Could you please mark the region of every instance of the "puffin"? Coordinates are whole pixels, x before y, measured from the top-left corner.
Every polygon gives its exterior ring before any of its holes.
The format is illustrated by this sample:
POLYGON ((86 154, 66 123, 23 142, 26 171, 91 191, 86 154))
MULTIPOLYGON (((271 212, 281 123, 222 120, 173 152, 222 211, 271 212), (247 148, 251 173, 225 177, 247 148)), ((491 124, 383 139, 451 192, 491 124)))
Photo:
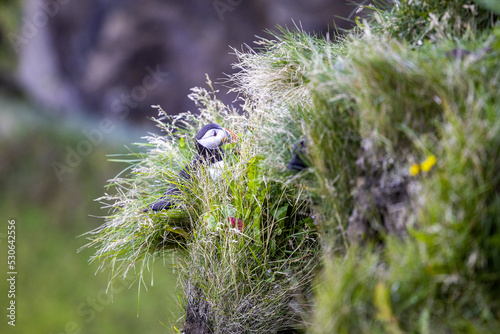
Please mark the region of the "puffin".
POLYGON ((301 171, 304 169, 308 167, 308 162, 306 158, 308 151, 305 140, 303 139, 293 146, 293 156, 291 160, 287 166, 288 169, 297 172, 301 171))
MULTIPOLYGON (((209 173, 212 178, 216 178, 217 171, 222 169, 224 162, 224 151, 221 146, 227 142, 235 141, 237 137, 233 132, 215 123, 211 123, 203 126, 197 133, 195 137, 195 145, 197 154, 190 163, 183 167, 183 169, 178 173, 177 178, 181 184, 183 180, 191 180, 191 174, 196 173, 202 166, 206 166, 209 173)), ((166 191, 157 201, 150 205, 142 212, 167 210, 175 207, 179 203, 174 199, 181 194, 181 190, 176 186, 172 184, 166 191)))

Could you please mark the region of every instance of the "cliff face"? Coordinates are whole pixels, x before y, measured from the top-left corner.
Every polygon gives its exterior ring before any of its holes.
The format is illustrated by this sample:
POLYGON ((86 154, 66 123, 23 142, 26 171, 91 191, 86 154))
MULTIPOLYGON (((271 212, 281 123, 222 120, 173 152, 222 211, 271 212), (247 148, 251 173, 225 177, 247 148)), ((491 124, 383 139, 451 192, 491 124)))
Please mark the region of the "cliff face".
MULTIPOLYGON (((105 115, 128 119, 144 120, 153 114, 150 104, 161 104, 170 115, 194 108, 187 97, 190 87, 204 85, 206 72, 215 82, 224 73, 232 73, 231 63, 236 61, 229 46, 240 48, 244 44, 250 44, 256 39, 254 35, 266 36, 263 30, 280 25, 293 26, 292 19, 306 31, 324 32, 331 27, 336 16, 348 17, 354 7, 347 7, 344 0, 286 1, 200 0, 178 1, 143 0, 139 1, 89 0, 84 2, 65 0, 30 0, 25 3, 22 25, 11 41, 19 57, 18 77, 24 90, 35 100, 45 107, 69 114, 89 110, 105 115)), ((346 27, 347 21, 337 22, 337 27, 346 27)), ((224 96, 225 102, 230 102, 235 96, 224 96)))

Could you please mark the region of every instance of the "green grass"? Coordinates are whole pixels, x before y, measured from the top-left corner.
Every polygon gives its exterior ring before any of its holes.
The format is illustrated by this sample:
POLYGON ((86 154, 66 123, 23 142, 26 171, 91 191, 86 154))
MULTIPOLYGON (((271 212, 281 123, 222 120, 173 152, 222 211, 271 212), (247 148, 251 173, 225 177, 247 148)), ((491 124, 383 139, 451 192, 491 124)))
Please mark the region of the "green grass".
POLYGON ((130 154, 128 158, 132 167, 110 182, 109 186, 116 189, 116 195, 106 195, 100 199, 111 211, 104 225, 87 234, 91 241, 86 247, 97 248, 92 260, 101 262, 100 269, 111 268, 111 277, 126 276, 131 268, 138 268, 138 277, 158 259, 176 250, 183 286, 190 287, 187 291, 187 305, 197 305, 202 302, 210 304, 210 313, 205 315, 209 326, 220 332, 242 333, 305 327, 303 318, 309 309, 312 278, 318 262, 319 247, 313 221, 310 217, 310 202, 307 196, 301 196, 304 190, 266 173, 265 155, 256 139, 262 136, 258 118, 251 119, 240 115, 218 102, 212 93, 202 89, 194 89, 191 96, 200 108, 200 115, 184 114, 173 118, 171 124, 156 120, 168 139, 157 136, 148 137, 148 143, 138 145, 148 150, 146 154, 130 154), (203 169, 190 180, 178 185, 175 175, 195 154, 192 136, 201 125, 210 122, 216 122, 240 134, 239 141, 226 148, 226 169, 216 183, 203 169), (141 211, 161 195, 169 184, 177 184, 183 191, 179 197, 182 203, 178 208, 154 213, 141 211), (245 226, 241 231, 230 226, 230 217, 241 220, 245 226))
POLYGON ((491 27, 497 19, 496 14, 481 5, 481 1, 467 0, 453 1, 455 0, 439 0, 435 1, 423 0, 401 0, 392 9, 384 10, 374 10, 374 21, 378 23, 374 27, 375 31, 382 34, 388 35, 395 39, 408 41, 413 45, 421 45, 423 42, 430 41, 434 43, 445 40, 452 40, 456 38, 474 38, 477 32, 491 27))
POLYGON ((200 110, 200 115, 185 114, 171 119, 171 126, 158 121, 166 136, 148 138, 147 153, 133 155, 129 172, 112 181, 118 194, 103 197, 113 210, 105 225, 90 234, 97 252, 94 258, 112 267, 112 276, 123 274, 132 267, 146 268, 167 250, 177 251, 182 285, 186 293, 185 308, 214 333, 277 333, 284 330, 317 333, 494 333, 500 331, 498 292, 500 273, 500 205, 498 168, 500 164, 500 84, 500 32, 497 15, 472 1, 419 1, 399 1, 395 8, 371 9, 373 15, 367 20, 357 19, 358 27, 345 36, 321 37, 283 29, 276 35, 258 40, 256 49, 235 50, 238 73, 228 78, 241 100, 241 113, 219 102, 212 91, 196 88, 191 96, 200 110), (228 148, 223 178, 215 182, 202 171, 185 188, 180 209, 150 215, 140 210, 160 196, 176 173, 194 154, 192 139, 199 126, 214 121, 237 132, 240 141, 228 148), (298 140, 306 140, 305 157, 311 167, 295 174, 286 169, 298 140), (351 232, 357 216, 361 216, 363 234, 357 239, 351 232), (241 219, 246 226, 241 232, 229 225, 231 217, 241 219))

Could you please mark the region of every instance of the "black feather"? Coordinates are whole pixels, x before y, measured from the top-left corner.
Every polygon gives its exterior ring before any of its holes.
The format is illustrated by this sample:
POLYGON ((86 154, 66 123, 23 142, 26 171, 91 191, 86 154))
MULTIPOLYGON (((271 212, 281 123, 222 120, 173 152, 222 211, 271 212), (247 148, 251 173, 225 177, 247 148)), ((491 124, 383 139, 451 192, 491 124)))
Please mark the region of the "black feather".
MULTIPOLYGON (((223 160, 224 154, 223 149, 219 147, 215 149, 209 149, 199 144, 197 140, 195 140, 195 145, 198 153, 191 162, 187 165, 178 173, 177 178, 178 182, 181 183, 185 180, 191 180, 191 174, 199 169, 202 164, 206 165, 210 165, 219 161, 223 160)), ((183 192, 175 186, 170 186, 159 200, 152 204, 146 209, 142 212, 167 210, 176 206, 180 203, 175 199, 183 192)), ((212 129, 223 129, 222 127, 214 123, 210 123, 202 127, 198 132, 195 138, 200 139, 204 136, 206 132, 212 129)))
POLYGON ((300 140, 293 148, 293 155, 292 159, 287 166, 287 168, 296 171, 300 171, 308 167, 308 163, 306 161, 307 149, 306 145, 305 140, 300 140))

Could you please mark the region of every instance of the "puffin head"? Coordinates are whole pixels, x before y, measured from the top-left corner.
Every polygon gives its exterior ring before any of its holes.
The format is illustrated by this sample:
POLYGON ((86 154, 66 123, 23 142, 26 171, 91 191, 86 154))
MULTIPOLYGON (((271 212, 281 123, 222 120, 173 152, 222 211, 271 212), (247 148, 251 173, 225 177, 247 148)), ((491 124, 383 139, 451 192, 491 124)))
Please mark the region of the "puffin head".
POLYGON ((225 142, 235 139, 236 135, 229 130, 224 128, 219 125, 214 123, 210 123, 202 127, 198 132, 195 138, 197 147, 199 152, 206 150, 216 150, 220 148, 225 142))

